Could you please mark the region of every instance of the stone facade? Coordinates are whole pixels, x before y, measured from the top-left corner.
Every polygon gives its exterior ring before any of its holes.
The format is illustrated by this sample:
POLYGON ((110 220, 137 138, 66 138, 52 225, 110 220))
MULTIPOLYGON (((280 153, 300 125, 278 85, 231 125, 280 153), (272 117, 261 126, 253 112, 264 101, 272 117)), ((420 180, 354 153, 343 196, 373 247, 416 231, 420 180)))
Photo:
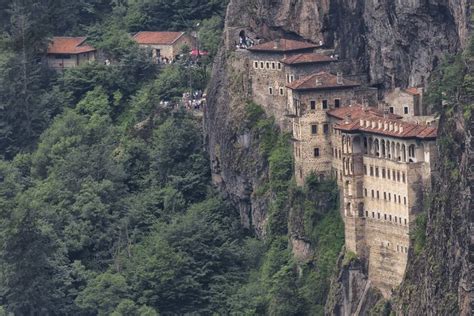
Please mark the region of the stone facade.
POLYGON ((436 128, 403 122, 397 117, 387 118, 381 113, 361 107, 345 110, 346 118, 342 119, 341 113, 331 112, 339 122, 334 124, 334 159, 340 163, 333 163, 333 173, 343 191, 342 205, 345 224, 346 248, 356 254, 366 262, 370 281, 379 289, 385 297, 390 297, 392 289, 400 284, 405 272, 410 241, 409 232, 421 207, 420 203, 426 190, 430 187, 431 164, 436 157, 435 141, 436 128))
MULTIPOLYGON (((396 89, 387 93, 384 102, 380 103, 378 89, 364 86, 342 75, 337 58, 318 53, 314 47, 288 50, 288 42, 275 41, 257 45, 247 50, 245 56, 253 100, 264 108, 268 115, 273 115, 282 129, 292 131, 296 183, 302 186, 307 176, 313 172, 320 178, 334 178, 341 190, 341 211, 345 224, 345 237, 346 249, 361 258, 368 273, 369 281, 380 290, 385 297, 390 297, 393 288, 400 284, 405 272, 410 244, 409 232, 421 207, 425 191, 429 190, 432 163, 437 159, 435 141, 437 128, 409 120, 430 114, 421 107, 423 90, 418 88, 396 89), (379 104, 378 108, 370 105, 379 104)), ((306 43, 292 44, 301 48, 306 43)))

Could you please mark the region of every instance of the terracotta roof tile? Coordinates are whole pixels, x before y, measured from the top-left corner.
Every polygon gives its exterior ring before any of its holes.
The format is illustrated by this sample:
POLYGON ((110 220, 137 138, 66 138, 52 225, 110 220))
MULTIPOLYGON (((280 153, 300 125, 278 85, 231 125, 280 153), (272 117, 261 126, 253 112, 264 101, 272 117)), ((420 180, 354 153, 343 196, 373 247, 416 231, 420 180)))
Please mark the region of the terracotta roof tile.
POLYGON ((339 84, 337 76, 327 72, 320 72, 302 78, 291 83, 287 87, 293 90, 313 90, 333 88, 348 87, 356 87, 360 85, 359 83, 343 78, 339 84))
POLYGON ((298 64, 319 63, 325 63, 335 61, 335 59, 330 57, 330 56, 314 53, 302 53, 304 54, 300 54, 284 58, 281 62, 292 65, 298 64))
POLYGON ((293 40, 287 39, 281 39, 279 40, 275 40, 268 42, 256 45, 248 48, 248 50, 252 51, 273 52, 286 52, 304 50, 308 50, 316 48, 321 46, 310 43, 302 41, 293 40))
POLYGON ((403 121, 394 115, 390 115, 384 118, 383 113, 375 109, 365 108, 361 106, 351 106, 349 107, 341 108, 328 111, 328 115, 344 120, 334 125, 336 129, 347 132, 363 132, 399 138, 407 138, 428 139, 432 140, 437 138, 437 128, 423 124, 419 124, 403 121), (347 121, 345 120, 350 114, 350 117, 347 121))
POLYGON ((186 33, 182 32, 147 32, 139 32, 132 37, 138 44, 142 44, 146 45, 147 44, 166 45, 170 45, 177 41, 177 40, 186 33))
POLYGON ((96 51, 95 48, 85 43, 86 37, 53 37, 48 47, 47 54, 77 54, 96 51))
POLYGON ((420 90, 419 92, 418 88, 414 87, 410 87, 403 90, 404 91, 409 94, 414 95, 418 95, 420 94, 420 90))

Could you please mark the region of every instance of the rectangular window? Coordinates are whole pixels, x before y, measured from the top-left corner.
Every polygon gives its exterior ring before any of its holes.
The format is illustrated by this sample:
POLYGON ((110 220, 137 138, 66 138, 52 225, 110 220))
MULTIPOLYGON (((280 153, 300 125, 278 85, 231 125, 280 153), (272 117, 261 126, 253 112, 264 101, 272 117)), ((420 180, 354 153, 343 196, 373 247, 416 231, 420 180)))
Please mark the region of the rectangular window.
POLYGON ((284 89, 283 88, 279 88, 279 92, 282 97, 284 94, 284 89))
POLYGON ((339 108, 340 106, 340 99, 335 99, 335 108, 339 108))
POLYGON ((316 124, 312 124, 311 127, 311 134, 317 134, 317 126, 316 124))
POLYGON ((375 176, 378 177, 379 177, 379 169, 377 166, 375 169, 375 176))
POLYGON ((270 69, 270 62, 266 62, 266 68, 269 69, 270 69))
POLYGON ((311 110, 315 110, 316 108, 316 101, 312 100, 311 102, 310 100, 310 108, 311 110))
POLYGON ((396 171, 394 170, 392 170, 392 177, 393 181, 396 181, 396 171))
POLYGON ((275 62, 272 62, 272 69, 275 70, 276 69, 276 65, 275 62))
POLYGON ((384 214, 384 220, 387 220, 387 214, 384 214))
POLYGON ((395 219, 395 223, 397 223, 398 220, 396 215, 394 218, 395 219))
POLYGON ((262 60, 260 63, 260 68, 263 69, 264 69, 264 63, 262 60))
POLYGON ((390 181, 391 177, 391 174, 390 169, 387 169, 387 177, 390 181))
POLYGON ((270 95, 273 95, 273 88, 271 87, 269 87, 269 91, 268 89, 270 95))
POLYGON ((368 211, 365 212, 366 216, 367 218, 368 216, 368 211))
POLYGON ((398 199, 398 203, 401 204, 401 197, 399 194, 398 199))
POLYGON ((364 189, 365 197, 367 197, 367 189, 366 188, 364 189))
POLYGON ((389 221, 392 221, 392 215, 389 215, 389 221))
POLYGON ((314 157, 319 157, 320 155, 320 153, 319 148, 314 148, 314 153, 313 151, 314 157))
POLYGON ((386 173, 385 168, 382 168, 382 178, 386 179, 384 178, 386 178, 386 173))
POLYGON ((405 217, 404 221, 404 224, 407 225, 407 219, 405 217))
POLYGON ((364 165, 364 174, 367 175, 368 175, 367 166, 368 165, 364 165))
POLYGON ((407 205, 407 199, 408 198, 404 197, 404 205, 407 205))
POLYGON ((393 114, 394 112, 394 107, 389 107, 389 112, 393 114))
POLYGON ((280 70, 282 69, 282 66, 280 62, 278 62, 277 65, 277 69, 280 70))
POLYGON ((372 218, 375 218, 375 212, 372 212, 372 218))
POLYGON ((370 166, 370 176, 373 176, 374 175, 374 171, 372 166, 370 166))
POLYGON ((379 196, 379 192, 377 189, 376 194, 377 199, 379 199, 380 195, 379 196))
POLYGON ((405 183, 406 183, 405 173, 403 171, 402 173, 402 182, 405 183))
POLYGON ((258 69, 258 63, 256 60, 254 63, 254 68, 257 69, 258 69))
POLYGON ((380 213, 377 213, 377 217, 380 221, 381 217, 380 213))
POLYGON ((384 200, 388 199, 387 198, 386 192, 384 192, 384 200))
POLYGON ((374 190, 371 190, 371 195, 373 199, 375 196, 374 190))
POLYGON ((391 201, 391 193, 388 193, 388 201, 391 201))
POLYGON ((409 113, 409 109, 408 106, 405 106, 404 109, 404 114, 408 114, 409 113))
POLYGON ((401 178, 400 177, 400 171, 397 171, 397 180, 399 183, 401 178))
POLYGON ((322 100, 322 109, 327 109, 328 107, 328 101, 326 100, 322 100))
POLYGON ((324 134, 328 134, 329 132, 329 125, 328 124, 324 124, 323 127, 323 132, 324 134))

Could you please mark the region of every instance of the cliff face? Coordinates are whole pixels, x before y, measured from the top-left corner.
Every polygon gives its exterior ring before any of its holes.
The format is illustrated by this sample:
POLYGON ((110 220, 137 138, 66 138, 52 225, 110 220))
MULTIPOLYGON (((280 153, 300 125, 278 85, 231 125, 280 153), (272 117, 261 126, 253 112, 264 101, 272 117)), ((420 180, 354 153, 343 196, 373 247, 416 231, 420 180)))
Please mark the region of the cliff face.
MULTIPOLYGON (((398 86, 408 86, 426 83, 431 73, 445 54, 458 52, 468 45, 468 33, 470 17, 470 0, 231 0, 228 7, 225 30, 225 46, 216 58, 209 91, 204 125, 207 145, 211 159, 214 182, 240 209, 243 225, 262 236, 267 218, 266 212, 270 197, 260 196, 254 193, 268 177, 268 168, 258 149, 258 138, 244 128, 244 107, 250 95, 248 80, 244 71, 247 61, 232 49, 240 31, 244 30, 250 37, 268 40, 281 37, 306 39, 315 42, 323 41, 328 48, 333 48, 344 62, 344 73, 365 76, 369 84, 383 88, 398 86)), ((460 306, 469 302, 470 284, 467 254, 468 205, 464 201, 470 184, 465 182, 447 183, 442 172, 435 182, 435 191, 450 198, 434 204, 428 222, 429 244, 428 258, 432 258, 429 266, 425 262, 409 263, 408 279, 412 279, 411 293, 409 283, 400 294, 399 304, 395 306, 400 312, 416 315, 422 312, 437 312, 445 301, 436 302, 447 288, 453 296, 467 297, 459 301, 460 306), (407 308, 408 296, 419 295, 419 299, 407 308), (452 255, 446 264, 435 264, 443 261, 446 252, 452 255), (430 277, 431 269, 436 269, 436 276, 430 277)), ((353 291, 351 295, 369 301, 360 290, 365 291, 363 276, 356 275, 357 282, 348 282, 353 275, 342 271, 339 278, 343 285, 336 290, 339 294, 334 300, 341 298, 347 301, 347 291, 353 291), (348 289, 349 284, 357 284, 354 288, 348 289)), ((456 133, 464 145, 472 141, 467 131, 473 126, 460 122, 455 128, 446 126, 442 133, 456 133)), ((451 153, 464 169, 467 165, 467 145, 461 149, 451 153)), ((369 308, 356 302, 333 302, 333 306, 344 306, 344 311, 369 308)), ((467 170, 460 175, 467 178, 467 170)))

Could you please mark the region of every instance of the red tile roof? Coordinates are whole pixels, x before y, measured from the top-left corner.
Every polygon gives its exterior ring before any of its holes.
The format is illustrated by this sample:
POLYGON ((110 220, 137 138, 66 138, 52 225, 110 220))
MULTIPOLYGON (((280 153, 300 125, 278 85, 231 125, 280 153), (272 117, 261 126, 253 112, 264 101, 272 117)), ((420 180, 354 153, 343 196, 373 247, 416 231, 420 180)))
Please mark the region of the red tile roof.
POLYGON ((256 45, 248 48, 248 50, 252 51, 271 52, 286 52, 303 50, 307 50, 316 48, 321 46, 310 43, 302 41, 293 40, 287 39, 278 39, 280 40, 275 40, 261 44, 256 45))
POLYGON ((318 54, 316 53, 303 53, 305 54, 300 54, 284 58, 281 62, 292 65, 298 64, 319 63, 325 63, 335 61, 335 59, 330 57, 330 56, 318 54))
POLYGON ((352 87, 356 87, 360 85, 359 83, 343 78, 339 84, 337 76, 327 72, 320 72, 302 78, 291 83, 286 86, 293 90, 314 90, 334 88, 339 88, 343 87, 345 88, 352 87))
POLYGON ((419 92, 418 88, 414 87, 410 87, 403 90, 404 91, 409 94, 414 95, 418 95, 420 94, 420 90, 419 92))
POLYGON ((428 140, 436 139, 437 135, 437 128, 426 125, 402 121, 397 116, 392 114, 384 117, 383 113, 375 109, 367 108, 360 106, 351 106, 349 107, 340 108, 328 111, 328 115, 341 119, 342 121, 333 126, 337 129, 346 132, 363 132, 398 138, 414 138, 428 140), (372 122, 376 125, 373 127, 372 122), (347 120, 346 120, 349 116, 351 117, 347 120))
POLYGON ((185 34, 184 32, 139 32, 132 37, 138 44, 142 44, 147 45, 145 44, 166 45, 170 45, 176 42, 179 38, 185 34))
POLYGON ((96 51, 95 48, 85 43, 86 37, 53 37, 49 45, 47 52, 49 54, 77 54, 91 52, 96 51))

